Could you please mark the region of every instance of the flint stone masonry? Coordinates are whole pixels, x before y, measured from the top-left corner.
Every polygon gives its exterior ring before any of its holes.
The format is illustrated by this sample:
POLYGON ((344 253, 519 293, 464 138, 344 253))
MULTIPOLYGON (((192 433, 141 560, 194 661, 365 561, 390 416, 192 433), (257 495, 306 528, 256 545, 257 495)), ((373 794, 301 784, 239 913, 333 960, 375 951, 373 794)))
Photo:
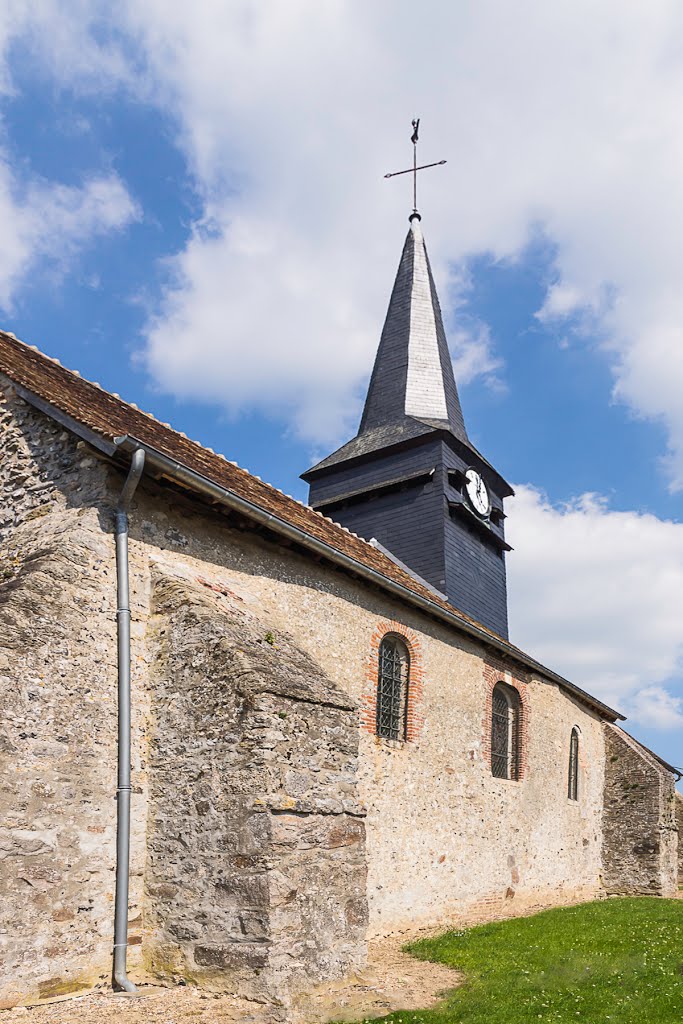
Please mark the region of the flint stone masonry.
POLYGON ((673 777, 652 755, 616 726, 605 725, 606 762, 603 849, 603 878, 607 892, 615 894, 639 893, 671 897, 676 892, 678 836, 675 811, 676 796, 673 777))
MULTIPOLYGON (((533 907, 564 903, 601 894, 601 815, 604 775, 603 741, 601 719, 549 682, 534 676, 525 681, 530 710, 526 777, 519 783, 493 778, 484 748, 491 666, 485 649, 386 595, 300 553, 245 530, 233 529, 225 517, 145 483, 138 493, 133 514, 132 565, 136 578, 147 572, 150 559, 163 564, 165 571, 203 580, 207 589, 236 597, 278 636, 286 633, 356 703, 366 709, 370 676, 369 655, 383 623, 419 646, 422 674, 418 708, 421 727, 407 744, 379 741, 374 734, 360 729, 358 797, 366 807, 369 922, 370 937, 415 926, 445 924, 477 911, 511 913, 533 907), (571 730, 577 724, 582 731, 581 800, 577 803, 566 800, 566 778, 571 730)), ((511 666, 498 665, 500 678, 511 682, 511 666)))
MULTIPOLYGON (((195 584, 211 600, 205 607, 188 584, 161 584, 158 570, 152 578, 148 545, 134 538, 131 553, 133 751, 129 973, 137 978, 180 977, 181 969, 204 986, 256 993, 261 998, 284 1000, 298 988, 355 969, 364 958, 367 910, 363 809, 356 799, 357 717, 353 702, 280 632, 276 648, 266 641, 271 629, 209 605, 221 600, 208 586, 195 584), (243 669, 232 691, 226 664, 207 681, 200 672, 215 668, 231 642, 245 648, 243 669), (173 593, 188 606, 177 616, 194 617, 195 652, 173 633, 173 593), (177 715, 167 698, 180 677, 207 699, 203 707, 176 695, 187 716, 177 715), (183 650, 188 664, 161 689, 162 668, 183 650), (232 731, 212 712, 223 702, 240 710, 232 731), (196 905, 174 892, 173 865, 197 898, 196 905), (217 809, 203 795, 205 790, 232 815, 217 823, 217 809), (170 790, 164 789, 173 755, 178 766, 170 790), (247 652, 258 633, 257 658, 247 652), (205 649, 210 634, 221 641, 205 649), (186 842, 193 854, 180 858, 186 842), (158 626, 166 615, 168 635, 158 626)), ((75 993, 109 982, 111 974, 116 808, 116 587, 112 513, 125 478, 73 436, 24 403, 4 381, 0 409, 0 747, 0 958, 0 1008, 75 993)), ((158 521, 171 562, 187 543, 185 518, 159 511, 158 521)))

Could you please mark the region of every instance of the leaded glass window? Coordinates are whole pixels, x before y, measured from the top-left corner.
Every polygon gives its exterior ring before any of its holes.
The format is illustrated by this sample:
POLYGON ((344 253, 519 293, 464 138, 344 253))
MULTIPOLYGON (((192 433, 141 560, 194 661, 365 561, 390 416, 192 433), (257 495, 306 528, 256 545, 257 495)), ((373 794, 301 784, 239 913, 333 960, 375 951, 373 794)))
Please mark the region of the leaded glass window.
POLYGON ((519 736, 520 716, 519 712, 520 702, 518 693, 515 689, 499 682, 494 688, 492 701, 491 742, 491 764, 492 774, 498 778, 515 780, 519 779, 519 736))
POLYGON ((404 740, 406 736, 407 702, 409 679, 409 655, 407 647, 399 637, 388 635, 382 639, 379 651, 376 723, 377 736, 393 740, 404 740))
POLYGON ((575 726, 571 731, 568 775, 568 799, 576 801, 578 798, 578 775, 579 735, 578 730, 575 726))

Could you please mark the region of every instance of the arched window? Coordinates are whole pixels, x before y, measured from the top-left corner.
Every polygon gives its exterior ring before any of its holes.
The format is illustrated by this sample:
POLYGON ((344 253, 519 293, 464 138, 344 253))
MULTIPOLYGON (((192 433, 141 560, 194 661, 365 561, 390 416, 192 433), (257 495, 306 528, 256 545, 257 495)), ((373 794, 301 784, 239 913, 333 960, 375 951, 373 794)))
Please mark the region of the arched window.
POLYGON ((393 740, 404 740, 406 736, 407 714, 407 705, 410 665, 409 651, 406 645, 397 635, 387 634, 381 642, 379 651, 376 722, 376 732, 378 736, 393 740))
POLYGON ((576 726, 571 731, 569 756, 568 777, 568 798, 575 801, 578 800, 578 780, 579 758, 579 731, 576 726))
POLYGON ((492 699, 491 742, 491 767, 493 776, 504 779, 519 780, 520 750, 520 697, 516 689, 499 681, 494 687, 492 699))

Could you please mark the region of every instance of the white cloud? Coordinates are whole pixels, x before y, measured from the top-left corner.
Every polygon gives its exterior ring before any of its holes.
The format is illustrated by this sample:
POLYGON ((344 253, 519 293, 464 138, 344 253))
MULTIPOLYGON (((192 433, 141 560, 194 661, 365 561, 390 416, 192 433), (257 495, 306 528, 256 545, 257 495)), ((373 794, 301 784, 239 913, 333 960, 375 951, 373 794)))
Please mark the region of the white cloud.
POLYGON ((644 688, 637 693, 630 703, 630 716, 646 727, 663 730, 677 728, 683 730, 683 699, 675 696, 660 687, 653 686, 644 688))
MULTIPOLYGON (((0 251, 0 307, 10 309, 16 294, 31 273, 39 267, 47 271, 51 279, 66 272, 76 253, 101 235, 122 229, 139 216, 139 210, 119 177, 110 171, 85 175, 79 187, 45 179, 30 172, 25 165, 15 166, 9 157, 0 158, 0 219, 3 235, 0 251)), ((97 43, 92 33, 95 8, 84 0, 72 0, 68 6, 51 0, 38 0, 30 5, 18 0, 6 0, 0 11, 0 95, 11 96, 16 92, 12 74, 13 49, 21 44, 23 60, 34 60, 36 72, 62 83, 75 82, 100 90, 106 81, 113 85, 126 76, 125 63, 116 48, 97 43)), ((0 143, 7 141, 0 123, 0 143)))
MULTIPOLYGON (((611 353, 616 395, 642 416, 661 420, 667 427, 671 445, 667 465, 674 487, 683 484, 683 312, 678 270, 683 263, 683 155, 679 103, 683 82, 683 9, 673 0, 653 0, 647 5, 619 0, 554 2, 485 0, 475 5, 425 3, 418 20, 407 0, 360 5, 341 2, 248 3, 153 1, 128 5, 123 23, 146 57, 146 76, 137 86, 177 119, 178 135, 214 230, 206 237, 198 229, 175 261, 173 281, 149 327, 149 366, 163 386, 180 394, 219 396, 231 407, 256 406, 286 413, 300 432, 316 438, 345 431, 379 336, 409 202, 407 178, 384 183, 382 174, 409 161, 408 119, 423 114, 423 158, 449 158, 448 167, 426 172, 421 183, 425 229, 443 295, 449 261, 460 265, 470 253, 489 251, 496 258, 516 258, 539 226, 556 248, 556 275, 542 310, 545 319, 589 312, 596 335, 611 353)), ((486 359, 464 366, 487 375, 496 356, 488 345, 486 359)))
POLYGON ((77 188, 37 179, 18 183, 7 164, 0 161, 0 222, 3 226, 3 243, 0 249, 0 306, 9 310, 16 293, 30 272, 41 262, 48 262, 51 274, 64 272, 77 251, 98 236, 123 227, 137 216, 137 210, 124 185, 115 175, 90 178, 77 188))
POLYGON ((129 81, 132 73, 121 39, 116 32, 111 33, 110 8, 101 0, 31 0, 3 0, 0 10, 0 93, 15 94, 12 67, 14 60, 21 63, 24 74, 28 72, 60 86, 73 85, 99 92, 105 87, 116 88, 123 82, 129 81))
POLYGON ((253 214, 245 224, 240 215, 234 215, 227 230, 218 230, 207 237, 198 230, 172 266, 173 284, 169 287, 160 315, 149 323, 146 363, 161 386, 177 394, 218 401, 233 413, 254 406, 289 420, 295 431, 306 438, 335 438, 342 429, 352 434, 360 409, 360 396, 353 391, 353 381, 362 378, 367 369, 367 336, 370 328, 362 311, 353 307, 350 296, 328 290, 326 275, 334 270, 334 253, 321 266, 313 242, 287 229, 287 225, 267 220, 259 223, 253 214), (310 318, 310 305, 317 307, 325 299, 325 322, 314 330, 310 318), (336 360, 343 364, 344 374, 331 372, 336 360), (344 337, 344 353, 334 351, 344 337))
POLYGON ((492 390, 500 391, 505 387, 500 374, 503 368, 503 361, 495 352, 495 348, 488 325, 479 320, 471 321, 468 317, 468 321, 463 322, 450 332, 449 341, 452 353, 456 379, 459 385, 466 385, 481 376, 492 390))
MULTIPOLYGON (((410 204, 408 178, 385 182, 381 175, 410 161, 408 120, 421 113, 423 159, 449 158, 448 166, 424 172, 421 189, 425 231, 444 300, 452 271, 474 253, 488 252, 496 259, 516 259, 539 229, 556 251, 555 272, 539 315, 560 324, 565 339, 576 323, 610 354, 616 396, 640 416, 663 422, 670 442, 664 464, 673 487, 683 487, 683 310, 678 270, 683 263, 683 148, 678 100, 683 90, 683 8, 674 0, 628 0, 482 1, 473 5, 425 0, 418 20, 408 0, 377 0, 373 3, 254 0, 151 0, 108 7, 93 0, 8 2, 0 15, 0 39, 21 38, 43 73, 72 88, 95 90, 123 86, 171 116, 205 212, 184 249, 171 261, 168 290, 149 318, 147 364, 164 389, 223 401, 228 408, 258 407, 287 417, 299 433, 319 441, 348 431, 378 338, 410 204)), ((483 336, 460 357, 462 371, 497 381, 499 354, 483 336)), ((12 83, 0 64, 0 89, 12 83)), ((450 302, 458 306, 457 281, 450 302)))
POLYGON ((683 700, 668 689, 683 667, 683 524, 663 521, 652 515, 611 510, 604 498, 586 494, 567 506, 553 507, 538 490, 521 486, 507 505, 509 539, 515 550, 508 560, 511 636, 516 643, 565 676, 613 705, 642 725, 663 729, 683 728, 683 700))

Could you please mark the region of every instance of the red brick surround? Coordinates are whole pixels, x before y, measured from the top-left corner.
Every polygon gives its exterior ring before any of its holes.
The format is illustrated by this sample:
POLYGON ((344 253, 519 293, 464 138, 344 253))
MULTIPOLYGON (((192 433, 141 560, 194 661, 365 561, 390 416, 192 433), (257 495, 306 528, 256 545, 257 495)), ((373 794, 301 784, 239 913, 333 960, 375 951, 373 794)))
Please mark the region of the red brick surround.
POLYGON ((410 660, 407 705, 406 739, 408 742, 417 740, 423 728, 424 718, 421 711, 424 684, 423 673, 423 661, 421 645, 417 636, 412 630, 396 620, 384 620, 379 622, 372 635, 366 669, 366 688, 360 700, 361 707, 360 716, 362 729, 376 736, 377 695, 379 650, 382 639, 388 634, 395 634, 406 644, 410 660))
POLYGON ((517 666, 513 672, 511 666, 503 661, 489 657, 484 664, 483 671, 486 688, 486 701, 482 732, 482 756, 485 764, 491 769, 491 728, 493 691, 496 684, 502 682, 512 687, 518 692, 520 699, 519 730, 519 746, 518 781, 522 781, 528 773, 528 741, 530 710, 528 675, 521 673, 517 666))

